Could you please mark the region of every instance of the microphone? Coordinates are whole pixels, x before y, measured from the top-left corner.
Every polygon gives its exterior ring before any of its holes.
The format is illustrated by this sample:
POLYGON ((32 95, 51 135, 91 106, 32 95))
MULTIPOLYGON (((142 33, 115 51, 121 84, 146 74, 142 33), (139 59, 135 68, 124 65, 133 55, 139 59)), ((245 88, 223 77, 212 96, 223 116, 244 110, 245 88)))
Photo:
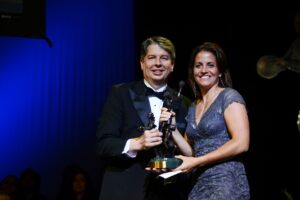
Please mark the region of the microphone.
POLYGON ((181 94, 182 89, 185 85, 185 83, 182 79, 179 83, 179 91, 177 96, 178 98, 181 94))

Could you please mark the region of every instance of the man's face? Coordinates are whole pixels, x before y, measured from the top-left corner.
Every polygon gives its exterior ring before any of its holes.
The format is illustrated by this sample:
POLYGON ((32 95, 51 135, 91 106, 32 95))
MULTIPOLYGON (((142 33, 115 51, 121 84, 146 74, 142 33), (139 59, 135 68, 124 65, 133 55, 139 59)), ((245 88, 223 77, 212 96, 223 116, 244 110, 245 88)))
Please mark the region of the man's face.
POLYGON ((158 44, 153 44, 148 47, 148 51, 147 53, 141 62, 140 61, 142 72, 143 70, 143 75, 145 79, 152 87, 157 88, 158 88, 166 83, 167 78, 171 72, 172 72, 174 67, 174 63, 172 63, 171 57, 168 52, 161 48, 158 44))

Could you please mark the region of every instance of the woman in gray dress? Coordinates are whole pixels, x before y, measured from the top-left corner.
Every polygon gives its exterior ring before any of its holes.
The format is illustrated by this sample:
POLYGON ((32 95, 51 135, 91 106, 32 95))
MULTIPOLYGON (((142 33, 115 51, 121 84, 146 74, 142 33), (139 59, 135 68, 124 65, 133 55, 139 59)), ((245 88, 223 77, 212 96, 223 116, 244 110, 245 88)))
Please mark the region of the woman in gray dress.
MULTIPOLYGON (((250 136, 249 123, 245 102, 240 93, 231 87, 231 80, 227 65, 226 57, 221 47, 215 43, 206 42, 202 45, 195 48, 191 58, 191 63, 189 67, 189 80, 195 95, 195 100, 189 109, 188 115, 186 119, 188 123, 186 130, 185 139, 175 130, 173 133, 173 137, 177 145, 181 150, 183 155, 175 156, 184 162, 175 170, 180 170, 186 173, 192 172, 195 179, 195 182, 189 196, 189 200, 246 200, 250 199, 249 186, 245 169, 240 156, 249 149, 250 136)), ((168 119, 175 113, 169 112, 163 107, 160 122, 168 119)), ((176 116, 172 117, 174 125, 176 120, 176 116)))

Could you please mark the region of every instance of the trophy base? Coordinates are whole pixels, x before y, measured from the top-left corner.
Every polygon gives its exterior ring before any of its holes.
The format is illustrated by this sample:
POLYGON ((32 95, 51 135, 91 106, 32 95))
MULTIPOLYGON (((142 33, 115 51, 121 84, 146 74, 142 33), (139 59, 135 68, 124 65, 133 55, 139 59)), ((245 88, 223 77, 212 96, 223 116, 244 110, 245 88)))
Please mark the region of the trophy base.
POLYGON ((148 167, 159 169, 173 169, 179 166, 182 162, 182 160, 177 158, 155 158, 151 159, 148 165, 148 167))

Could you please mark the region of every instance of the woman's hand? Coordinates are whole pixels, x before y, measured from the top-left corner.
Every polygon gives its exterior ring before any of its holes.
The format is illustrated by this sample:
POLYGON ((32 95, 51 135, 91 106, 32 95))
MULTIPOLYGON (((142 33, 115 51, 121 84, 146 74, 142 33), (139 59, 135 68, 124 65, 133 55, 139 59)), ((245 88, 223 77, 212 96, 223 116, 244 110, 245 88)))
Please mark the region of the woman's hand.
POLYGON ((189 157, 180 155, 174 157, 180 159, 183 161, 182 164, 172 171, 177 171, 181 170, 182 172, 186 173, 190 172, 193 168, 197 167, 197 158, 193 157, 189 157))
POLYGON ((172 111, 169 111, 167 108, 163 107, 162 106, 161 113, 160 117, 159 122, 168 121, 172 116, 172 125, 176 125, 176 117, 175 119, 176 113, 172 111))

